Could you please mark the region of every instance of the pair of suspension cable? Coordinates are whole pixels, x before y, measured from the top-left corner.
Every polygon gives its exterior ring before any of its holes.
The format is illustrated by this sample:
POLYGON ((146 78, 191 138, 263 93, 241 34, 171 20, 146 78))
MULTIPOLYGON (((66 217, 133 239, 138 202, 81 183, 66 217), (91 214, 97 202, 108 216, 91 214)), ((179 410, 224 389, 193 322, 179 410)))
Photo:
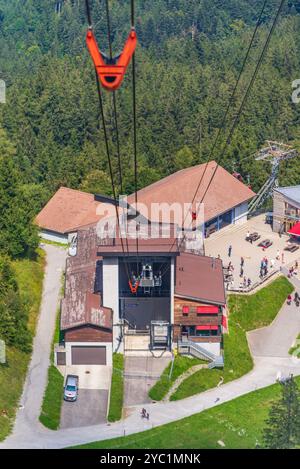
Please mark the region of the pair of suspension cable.
MULTIPOLYGON (((101 89, 97 72, 95 68, 96 83, 97 85, 97 91, 102 123, 106 150, 110 177, 114 202, 115 206, 117 223, 123 254, 125 258, 125 247, 120 225, 119 204, 117 198, 117 194, 111 155, 107 129, 105 119, 101 89)), ((132 60, 132 84, 133 106, 133 142, 134 164, 135 205, 137 210, 138 197, 137 195, 138 185, 138 173, 137 150, 137 128, 136 105, 136 74, 135 53, 132 60)), ((119 181, 121 193, 123 194, 123 176, 120 147, 120 137, 118 121, 116 95, 114 90, 113 92, 113 109, 116 134, 117 151, 118 165, 119 181)), ((113 57, 112 52, 111 26, 109 5, 108 0, 105 0, 106 11, 107 29, 108 40, 110 59, 113 57)), ((89 28, 92 28, 92 21, 91 10, 89 0, 86 0, 86 11, 89 28)), ((134 0, 131 0, 131 27, 134 28, 135 24, 135 7, 134 0)), ((139 245, 138 234, 136 231, 137 272, 138 276, 138 267, 139 245)), ((128 240, 127 223, 125 223, 126 229, 125 237, 126 242, 127 258, 129 255, 129 247, 128 240)), ((124 260, 126 272, 129 280, 131 279, 126 260, 124 260)))
MULTIPOLYGON (((256 79, 258 73, 260 69, 269 46, 270 42, 275 30, 280 15, 285 4, 285 0, 281 0, 276 14, 262 51, 258 60, 253 74, 237 114, 223 148, 221 155, 220 160, 224 157, 236 129, 239 123, 240 118, 244 109, 256 79)), ((264 2, 257 22, 248 48, 238 78, 222 121, 222 124, 213 145, 204 169, 198 184, 192 200, 192 205, 194 204, 208 167, 219 139, 221 135, 222 131, 226 129, 226 120, 234 100, 241 78, 246 66, 258 30, 262 20, 263 14, 268 0, 264 0, 264 2)), ((218 169, 219 164, 217 163, 199 203, 202 204, 210 188, 218 169)), ((178 246, 178 251, 186 239, 186 235, 185 232, 178 246)), ((176 238, 175 238, 169 252, 172 250, 176 242, 176 238)), ((183 224, 185 226, 186 219, 189 214, 186 214, 183 224)), ((165 275, 168 269, 162 274, 165 275)), ((189 227, 193 224, 191 223, 189 227)))

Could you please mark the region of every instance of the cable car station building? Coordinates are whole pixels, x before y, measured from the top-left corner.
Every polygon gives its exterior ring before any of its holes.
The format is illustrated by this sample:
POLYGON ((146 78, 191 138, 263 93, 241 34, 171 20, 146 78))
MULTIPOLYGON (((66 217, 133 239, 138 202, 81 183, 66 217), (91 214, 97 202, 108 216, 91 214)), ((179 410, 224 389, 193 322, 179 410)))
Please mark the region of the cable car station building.
MULTIPOLYGON (((117 235, 109 237, 97 228, 99 221, 78 228, 77 255, 67 259, 65 294, 61 308, 61 321, 62 343, 56 347, 56 363, 68 365, 85 364, 111 364, 113 351, 126 352, 128 343, 136 338, 144 338, 147 349, 169 350, 176 347, 180 353, 192 355, 211 361, 212 366, 222 366, 222 334, 227 331, 227 315, 222 260, 204 256, 203 248, 195 249, 186 242, 182 244, 177 235, 182 228, 174 225, 175 231, 168 236, 144 237, 142 231, 152 224, 162 225, 160 220, 141 212, 132 217, 138 219, 141 231, 137 244, 136 239, 122 239, 117 235)), ((146 207, 153 202, 172 204, 176 202, 183 203, 191 200, 201 176, 203 180, 197 198, 200 202, 204 195, 204 224, 192 228, 202 237, 231 223, 243 223, 247 218, 248 202, 255 194, 240 181, 219 166, 208 191, 204 194, 217 165, 213 161, 207 165, 201 165, 180 171, 137 192, 138 200, 146 207)), ((94 196, 98 206, 102 204, 113 205, 111 201, 94 196)), ((51 216, 56 220, 55 195, 51 200, 51 216)), ((128 198, 128 208, 134 201, 134 195, 128 198)), ((49 217, 47 230, 52 229, 49 217)), ((43 210, 43 215, 47 214, 47 205, 43 210)), ((62 202, 60 196, 59 209, 62 202)))
POLYGON ((222 333, 227 330, 226 301, 221 260, 179 250, 177 240, 172 239, 139 239, 139 252, 136 256, 136 240, 128 240, 125 254, 120 239, 98 238, 96 226, 78 231, 77 255, 67 261, 65 293, 61 308, 61 329, 63 337, 62 343, 56 347, 56 363, 62 365, 112 364, 112 352, 117 351, 126 353, 126 340, 144 337, 148 350, 171 350, 172 346, 177 347, 180 352, 208 360, 216 366, 223 365, 222 348, 222 333), (128 273, 132 283, 137 282, 134 288, 128 283, 128 273))

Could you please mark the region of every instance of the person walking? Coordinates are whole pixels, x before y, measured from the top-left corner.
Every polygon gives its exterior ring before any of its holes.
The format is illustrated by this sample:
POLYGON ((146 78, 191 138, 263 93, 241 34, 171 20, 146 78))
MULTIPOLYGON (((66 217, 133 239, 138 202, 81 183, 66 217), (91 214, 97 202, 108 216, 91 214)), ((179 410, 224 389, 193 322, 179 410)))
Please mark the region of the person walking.
POLYGON ((271 259, 270 264, 271 269, 273 269, 275 264, 275 260, 273 259, 271 259))
POLYGON ((244 275, 244 271, 243 267, 241 267, 240 272, 240 277, 242 278, 244 275))
POLYGON ((276 259, 279 260, 280 260, 280 252, 281 251, 277 250, 276 259))
POLYGON ((232 253, 232 245, 230 245, 228 249, 228 257, 231 257, 232 253))
POLYGON ((241 257, 241 264, 240 262, 241 267, 244 267, 244 263, 245 263, 244 257, 241 257))
POLYGON ((281 255, 281 260, 283 265, 285 261, 284 254, 283 252, 281 255))

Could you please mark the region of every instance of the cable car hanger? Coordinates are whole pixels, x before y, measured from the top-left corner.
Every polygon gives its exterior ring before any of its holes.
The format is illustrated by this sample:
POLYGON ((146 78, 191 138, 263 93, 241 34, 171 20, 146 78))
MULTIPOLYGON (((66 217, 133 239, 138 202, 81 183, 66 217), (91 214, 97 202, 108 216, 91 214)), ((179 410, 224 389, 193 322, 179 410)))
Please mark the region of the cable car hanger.
POLYGON ((105 55, 99 48, 93 30, 89 2, 86 0, 86 6, 89 26, 86 37, 86 43, 101 84, 107 91, 115 91, 120 87, 123 81, 126 71, 134 53, 137 45, 137 36, 133 22, 131 22, 131 30, 125 44, 123 51, 118 55, 111 58, 105 55))

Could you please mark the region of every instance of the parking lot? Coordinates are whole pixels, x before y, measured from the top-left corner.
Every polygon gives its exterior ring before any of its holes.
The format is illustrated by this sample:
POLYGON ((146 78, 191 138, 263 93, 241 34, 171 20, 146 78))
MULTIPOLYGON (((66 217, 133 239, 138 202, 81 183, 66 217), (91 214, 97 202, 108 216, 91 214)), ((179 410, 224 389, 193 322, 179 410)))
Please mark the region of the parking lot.
POLYGON ((269 274, 272 270, 278 270, 281 266, 293 263, 300 259, 300 249, 292 253, 284 250, 288 243, 290 237, 286 235, 280 236, 272 231, 272 226, 265 223, 265 215, 260 215, 250 219, 246 224, 240 225, 234 225, 214 234, 209 238, 205 240, 205 251, 206 255, 216 257, 220 256, 225 267, 231 262, 233 266, 233 281, 232 288, 238 289, 244 278, 250 278, 252 285, 260 280, 260 268, 262 259, 265 257, 269 260, 269 274), (250 243, 245 240, 248 230, 250 233, 256 232, 262 237, 257 241, 250 243), (269 239, 274 244, 265 250, 257 245, 264 239, 269 239), (241 272, 241 258, 244 258, 243 276, 240 276, 241 272), (229 257, 228 252, 230 244, 232 247, 231 257, 229 257), (270 268, 271 261, 274 261, 274 267, 270 268), (276 258, 279 250, 279 260, 276 258), (282 254, 285 256, 282 262, 282 254))
POLYGON ((64 401, 63 403, 61 415, 61 423, 60 428, 69 428, 87 426, 98 424, 106 422, 106 416, 108 401, 108 390, 79 389, 77 402, 68 402, 64 401))
POLYGON ((60 428, 67 428, 87 426, 106 422, 109 392, 111 380, 111 367, 98 365, 79 365, 77 366, 60 367, 65 377, 70 374, 79 376, 79 385, 78 398, 76 402, 69 402, 63 401, 61 416, 60 428))
POLYGON ((148 395, 149 390, 152 388, 172 359, 167 353, 166 355, 159 358, 155 358, 152 356, 147 356, 143 357, 139 356, 125 356, 124 393, 124 406, 129 407, 135 405, 151 403, 151 400, 148 395))

